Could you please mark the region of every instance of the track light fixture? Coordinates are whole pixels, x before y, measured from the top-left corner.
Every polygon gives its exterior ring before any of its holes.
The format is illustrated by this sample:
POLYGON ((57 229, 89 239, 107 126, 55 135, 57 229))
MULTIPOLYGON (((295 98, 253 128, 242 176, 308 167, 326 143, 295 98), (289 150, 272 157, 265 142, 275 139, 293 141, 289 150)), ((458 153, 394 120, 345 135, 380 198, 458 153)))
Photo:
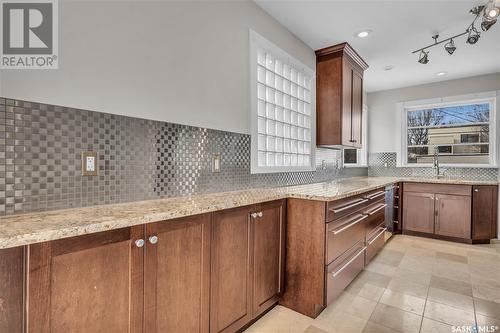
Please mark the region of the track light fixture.
POLYGON ((481 22, 480 26, 482 31, 488 31, 497 21, 497 19, 500 15, 500 7, 495 5, 495 0, 490 0, 484 5, 478 6, 471 9, 470 13, 475 16, 472 22, 464 32, 448 38, 443 39, 439 41, 439 35, 433 35, 434 43, 414 51, 411 53, 420 53, 418 62, 422 64, 427 64, 429 61, 428 55, 429 53, 429 49, 442 43, 446 43, 444 47, 447 52, 451 55, 455 52, 456 48, 454 41, 454 39, 467 35, 466 42, 471 45, 475 44, 479 41, 480 33, 476 27, 476 21, 481 17, 481 22))
POLYGON ((456 48, 455 44, 454 43, 453 39, 450 39, 448 43, 446 44, 445 45, 445 50, 451 55, 455 52, 456 48))

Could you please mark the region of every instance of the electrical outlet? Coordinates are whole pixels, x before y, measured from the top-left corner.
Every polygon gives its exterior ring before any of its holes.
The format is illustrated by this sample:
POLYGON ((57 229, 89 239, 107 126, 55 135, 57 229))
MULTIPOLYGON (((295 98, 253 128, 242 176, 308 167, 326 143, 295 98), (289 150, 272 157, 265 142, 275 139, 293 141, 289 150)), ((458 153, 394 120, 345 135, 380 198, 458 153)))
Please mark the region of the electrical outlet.
POLYGON ((322 165, 321 163, 322 169, 322 170, 326 170, 327 169, 327 165, 326 160, 322 160, 322 165))
POLYGON ((82 152, 82 176, 97 176, 98 165, 97 152, 92 151, 88 151, 86 152, 82 152))
POLYGON ((384 168, 388 168, 388 164, 386 161, 384 164, 384 168))
POLYGON ((213 173, 217 173, 220 172, 220 155, 216 154, 215 153, 212 157, 212 171, 213 173))

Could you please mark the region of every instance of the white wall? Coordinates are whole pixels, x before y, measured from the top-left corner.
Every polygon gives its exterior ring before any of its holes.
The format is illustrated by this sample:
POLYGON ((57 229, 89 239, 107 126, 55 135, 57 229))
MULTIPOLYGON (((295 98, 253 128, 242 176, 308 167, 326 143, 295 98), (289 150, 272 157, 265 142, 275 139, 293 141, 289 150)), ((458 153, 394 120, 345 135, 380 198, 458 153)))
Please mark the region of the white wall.
POLYGON ((369 120, 369 153, 386 152, 396 152, 397 148, 396 141, 401 139, 396 136, 397 127, 401 125, 396 124, 396 104, 400 102, 468 94, 480 92, 500 90, 500 73, 491 74, 441 82, 397 89, 368 93, 367 100, 370 115, 369 120))
POLYGON ((252 29, 271 41, 311 68, 315 68, 315 57, 314 52, 254 3, 250 1, 75 1, 59 0, 59 70, 3 70, 0 74, 0 92, 2 96, 13 98, 184 124, 243 133, 249 133, 248 108, 248 55, 249 51, 248 28, 252 29))

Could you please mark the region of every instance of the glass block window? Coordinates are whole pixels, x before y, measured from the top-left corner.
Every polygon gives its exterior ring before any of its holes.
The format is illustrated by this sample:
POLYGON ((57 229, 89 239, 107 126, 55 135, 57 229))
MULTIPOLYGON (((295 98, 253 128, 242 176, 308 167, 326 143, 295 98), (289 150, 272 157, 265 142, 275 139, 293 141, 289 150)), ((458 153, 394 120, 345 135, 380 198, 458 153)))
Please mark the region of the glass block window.
POLYGON ((495 114, 496 98, 491 98, 483 99, 456 101, 448 103, 425 104, 421 106, 414 106, 405 108, 404 128, 405 132, 404 142, 405 150, 403 154, 407 165, 431 165, 437 157, 442 164, 457 166, 494 166, 496 159, 495 154, 496 150, 495 131, 495 114))
POLYGON ((315 147, 315 79, 314 71, 300 63, 285 52, 251 30, 250 36, 251 70, 250 76, 251 92, 252 173, 303 171, 313 170, 315 165, 314 155, 315 147))

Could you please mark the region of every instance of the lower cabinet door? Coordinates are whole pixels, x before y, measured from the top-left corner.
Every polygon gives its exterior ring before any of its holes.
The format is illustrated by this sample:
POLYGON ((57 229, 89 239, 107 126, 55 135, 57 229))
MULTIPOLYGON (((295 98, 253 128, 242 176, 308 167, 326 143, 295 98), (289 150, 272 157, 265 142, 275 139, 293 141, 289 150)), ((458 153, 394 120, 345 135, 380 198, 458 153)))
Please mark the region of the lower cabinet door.
POLYGON ((135 242, 144 237, 144 226, 137 226, 121 229, 36 244, 28 246, 27 273, 27 317, 26 330, 33 333, 102 332, 143 332, 143 247, 138 247, 135 242))
POLYGON ((469 196, 452 195, 436 194, 436 209, 435 234, 445 236, 467 239, 471 239, 471 197, 469 196))
POLYGON ((285 201, 277 201, 259 205, 256 210, 260 213, 257 218, 253 218, 254 228, 254 260, 253 278, 254 284, 253 291, 254 310, 253 317, 257 316, 268 309, 271 306, 278 301, 283 291, 284 276, 285 226, 285 201))
POLYGON ((17 333, 23 332, 23 304, 24 262, 24 251, 23 247, 18 247, 0 250, 0 332, 17 333))
POLYGON ((209 331, 210 257, 210 215, 207 214, 148 224, 146 226, 145 283, 145 332, 170 332, 205 333, 209 331))
POLYGON ((235 332, 242 327, 252 319, 252 276, 251 271, 252 247, 251 226, 252 222, 250 214, 255 207, 251 206, 221 211, 214 213, 212 221, 211 266, 211 285, 210 332, 214 333, 223 332, 235 332))
POLYGON ((434 194, 428 193, 404 192, 403 201, 404 199, 403 208, 403 229, 406 230, 432 234, 434 231, 434 214, 435 216, 434 194))

